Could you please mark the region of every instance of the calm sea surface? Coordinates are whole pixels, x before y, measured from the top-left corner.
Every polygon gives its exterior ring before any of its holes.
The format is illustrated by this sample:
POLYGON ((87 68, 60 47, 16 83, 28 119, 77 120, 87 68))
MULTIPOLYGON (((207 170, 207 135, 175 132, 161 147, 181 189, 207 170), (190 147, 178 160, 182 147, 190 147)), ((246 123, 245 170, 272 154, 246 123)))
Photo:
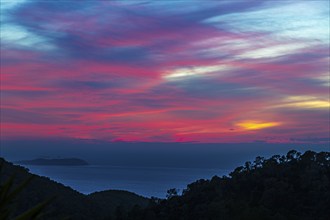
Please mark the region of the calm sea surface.
POLYGON ((229 174, 229 170, 213 169, 176 168, 125 167, 111 166, 95 166, 91 165, 87 166, 39 166, 25 165, 30 171, 32 173, 44 176, 68 186, 82 193, 87 194, 97 191, 112 189, 117 189, 130 191, 143 196, 149 197, 153 196, 161 198, 164 198, 168 189, 173 188, 182 189, 186 188, 186 185, 199 179, 208 179, 215 175, 221 176, 229 174))

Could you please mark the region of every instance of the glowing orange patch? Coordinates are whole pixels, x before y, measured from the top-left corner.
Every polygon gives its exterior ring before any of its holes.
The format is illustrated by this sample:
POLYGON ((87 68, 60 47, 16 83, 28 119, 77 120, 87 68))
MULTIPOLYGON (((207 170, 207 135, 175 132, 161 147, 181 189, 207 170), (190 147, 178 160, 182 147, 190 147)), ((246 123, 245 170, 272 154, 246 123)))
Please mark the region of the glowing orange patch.
POLYGON ((256 130, 263 129, 271 127, 279 126, 282 123, 276 122, 266 122, 250 121, 244 121, 236 124, 244 129, 249 130, 256 130))

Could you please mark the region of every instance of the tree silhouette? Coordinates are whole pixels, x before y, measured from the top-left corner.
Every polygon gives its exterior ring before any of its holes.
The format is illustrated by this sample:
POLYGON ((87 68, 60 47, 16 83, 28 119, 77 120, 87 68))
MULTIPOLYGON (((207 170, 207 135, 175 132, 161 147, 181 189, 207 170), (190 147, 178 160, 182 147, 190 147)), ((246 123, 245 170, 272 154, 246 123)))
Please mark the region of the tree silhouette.
POLYGON ((317 153, 312 151, 307 151, 303 154, 291 149, 285 156, 275 155, 268 159, 262 157, 258 157, 252 162, 247 162, 242 166, 238 167, 227 176, 219 177, 215 176, 210 180, 204 180, 202 179, 188 185, 180 197, 178 196, 175 189, 168 190, 167 199, 160 201, 160 202, 140 211, 140 215, 135 213, 135 219, 145 219, 146 213, 153 215, 153 219, 166 220, 184 219, 195 220, 242 220, 256 219, 269 220, 326 220, 330 215, 329 202, 330 204, 330 152, 324 152, 317 153))
POLYGON ((169 199, 174 198, 172 197, 178 196, 178 194, 179 190, 175 188, 170 188, 172 189, 167 190, 166 198, 169 199))

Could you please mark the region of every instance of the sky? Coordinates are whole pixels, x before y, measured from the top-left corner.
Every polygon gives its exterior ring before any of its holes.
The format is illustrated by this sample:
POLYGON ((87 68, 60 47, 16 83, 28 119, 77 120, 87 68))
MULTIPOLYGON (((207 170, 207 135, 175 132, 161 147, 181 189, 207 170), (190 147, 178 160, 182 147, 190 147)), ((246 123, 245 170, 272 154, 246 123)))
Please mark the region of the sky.
POLYGON ((260 1, 256 0, 214 1, 165 0, 152 1, 76 1, 1 0, 1 140, 33 139, 86 139, 116 142, 166 142, 233 143, 261 142, 274 143, 329 143, 330 86, 329 69, 329 1, 299 0, 260 1))

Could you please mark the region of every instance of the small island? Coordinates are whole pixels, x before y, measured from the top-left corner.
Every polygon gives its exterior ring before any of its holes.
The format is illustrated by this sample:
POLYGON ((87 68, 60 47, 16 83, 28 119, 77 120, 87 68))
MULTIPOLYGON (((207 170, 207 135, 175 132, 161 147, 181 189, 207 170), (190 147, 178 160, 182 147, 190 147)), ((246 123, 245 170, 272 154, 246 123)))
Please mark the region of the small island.
POLYGON ((15 162, 18 164, 25 165, 31 165, 48 166, 82 166, 89 165, 89 163, 81 159, 77 158, 69 158, 55 159, 51 159, 37 158, 39 159, 27 160, 23 160, 15 162))

